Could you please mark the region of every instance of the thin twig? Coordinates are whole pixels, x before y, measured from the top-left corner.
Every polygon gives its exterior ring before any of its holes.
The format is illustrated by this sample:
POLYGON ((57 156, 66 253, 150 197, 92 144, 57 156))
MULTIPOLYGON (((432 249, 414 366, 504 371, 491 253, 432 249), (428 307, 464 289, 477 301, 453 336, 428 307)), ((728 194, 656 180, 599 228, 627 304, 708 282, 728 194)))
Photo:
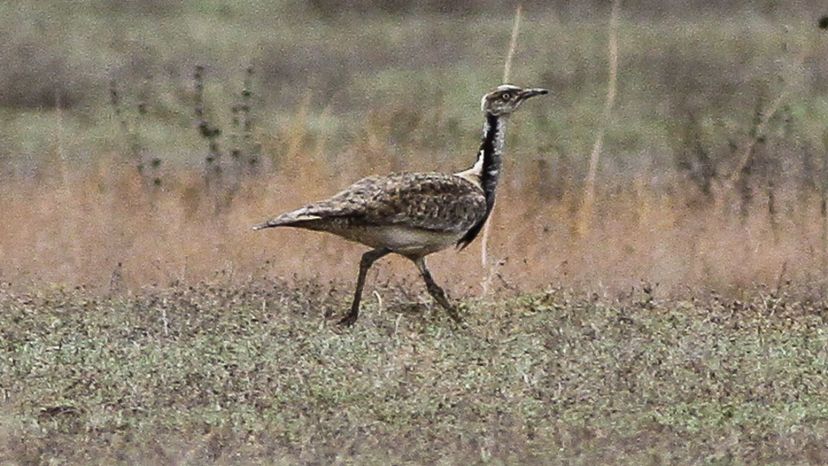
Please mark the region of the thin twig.
POLYGON ((384 307, 382 298, 380 294, 376 289, 373 293, 378 303, 378 314, 381 315, 384 307))
MULTIPOLYGON (((72 192, 70 179, 68 169, 68 162, 64 146, 65 137, 64 134, 64 117, 62 100, 60 94, 55 92, 56 125, 57 129, 56 133, 57 141, 57 145, 56 149, 60 166, 63 187, 64 202, 62 203, 65 208, 71 205, 70 201, 72 192)), ((79 274, 83 256, 78 234, 78 223, 75 216, 68 213, 64 216, 65 221, 61 223, 66 227, 65 235, 69 238, 74 271, 79 274)))
POLYGON ((828 129, 823 133, 823 149, 820 195, 821 235, 821 266, 822 278, 825 279, 828 274, 828 129))
POLYGON ((243 137, 243 143, 247 158, 247 162, 251 172, 255 172, 259 163, 260 148, 253 142, 253 132, 254 120, 251 114, 252 98, 252 80, 254 71, 252 65, 246 67, 244 82, 244 87, 242 93, 242 102, 241 111, 243 119, 242 125, 243 137))
POLYGON ((760 119, 753 132, 753 135, 744 147, 738 163, 730 178, 731 185, 734 186, 739 180, 746 166, 749 164, 754 152, 755 145, 764 138, 765 131, 769 122, 779 109, 789 93, 789 88, 785 87, 782 91, 766 110, 761 113, 760 119))
MULTIPOLYGON (((756 144, 765 139, 765 133, 771 120, 783 105, 793 91, 795 73, 782 69, 780 77, 783 83, 783 87, 779 94, 761 114, 756 125, 751 132, 750 137, 742 151, 738 164, 732 172, 729 181, 729 186, 730 190, 734 189, 742 177, 745 169, 751 162, 756 144)), ((801 70, 806 59, 812 52, 812 46, 803 46, 793 62, 793 68, 798 71, 801 70)), ((789 47, 786 40, 783 47, 783 52, 788 53, 789 47)))
POLYGON ((604 107, 602 122, 590 155, 588 171, 586 179, 584 196, 578 228, 579 235, 583 236, 588 232, 592 218, 592 214, 595 195, 595 184, 603 142, 606 130, 609 125, 617 89, 618 59, 618 46, 617 35, 621 4, 621 0, 613 0, 610 20, 608 45, 609 53, 609 72, 607 94, 604 107))
POLYGON ((509 47, 504 67, 504 72, 502 82, 505 83, 509 82, 511 71, 511 66, 517 45, 517 41, 520 25, 522 14, 522 5, 518 4, 515 14, 509 47))
POLYGON ((780 272, 777 278, 776 291, 775 293, 777 297, 780 296, 781 291, 784 284, 784 279, 787 269, 787 261, 783 261, 780 272))
POLYGON ((212 187, 215 177, 215 185, 219 184, 221 173, 221 165, 220 161, 221 153, 218 143, 218 136, 222 133, 218 127, 211 126, 205 115, 204 94, 204 67, 197 64, 193 75, 195 92, 194 113, 199 134, 208 142, 208 154, 206 158, 206 167, 205 180, 208 187, 212 187))
MULTIPOLYGON (((481 285, 483 295, 488 294, 493 268, 490 266, 488 256, 488 247, 491 227, 494 210, 492 210, 484 226, 481 242, 481 264, 486 273, 481 285)), ((522 13, 522 6, 518 4, 515 14, 509 47, 504 66, 504 70, 502 82, 507 83, 510 77, 511 71, 511 66, 516 48, 522 13)))

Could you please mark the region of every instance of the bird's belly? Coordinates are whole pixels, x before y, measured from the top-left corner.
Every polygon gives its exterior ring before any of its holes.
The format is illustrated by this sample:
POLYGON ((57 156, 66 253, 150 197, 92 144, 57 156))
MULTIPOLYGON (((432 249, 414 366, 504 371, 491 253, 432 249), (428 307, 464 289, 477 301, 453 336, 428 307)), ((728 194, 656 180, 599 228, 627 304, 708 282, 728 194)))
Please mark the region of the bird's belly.
POLYGON ((376 248, 386 248, 401 254, 426 255, 446 248, 456 243, 463 235, 453 232, 443 232, 400 226, 372 226, 368 227, 347 229, 349 230, 336 233, 348 239, 376 248))

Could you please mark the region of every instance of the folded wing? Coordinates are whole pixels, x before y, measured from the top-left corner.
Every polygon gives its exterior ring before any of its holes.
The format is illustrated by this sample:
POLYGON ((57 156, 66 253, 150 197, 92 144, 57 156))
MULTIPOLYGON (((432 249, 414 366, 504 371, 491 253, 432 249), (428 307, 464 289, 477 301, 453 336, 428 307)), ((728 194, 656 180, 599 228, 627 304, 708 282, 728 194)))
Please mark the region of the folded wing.
POLYGON ((280 216, 260 226, 262 228, 282 225, 320 227, 329 221, 357 226, 402 226, 438 232, 464 233, 479 223, 486 217, 486 201, 482 189, 465 179, 453 175, 438 173, 404 173, 387 176, 368 177, 358 181, 343 191, 326 200, 314 203, 280 216))

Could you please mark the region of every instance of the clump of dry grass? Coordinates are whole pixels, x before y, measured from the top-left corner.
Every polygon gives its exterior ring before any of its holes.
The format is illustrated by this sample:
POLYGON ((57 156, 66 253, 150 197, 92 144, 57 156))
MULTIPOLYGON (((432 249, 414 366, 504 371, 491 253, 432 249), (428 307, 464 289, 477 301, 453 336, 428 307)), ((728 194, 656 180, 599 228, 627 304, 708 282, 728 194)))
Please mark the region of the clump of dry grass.
MULTIPOLYGON (((150 203, 138 173, 123 170, 115 158, 102 158, 94 169, 80 172, 66 166, 67 179, 44 180, 37 185, 25 180, 11 181, 0 187, 0 209, 7 220, 0 225, 0 279, 20 285, 48 282, 106 288, 116 268, 128 287, 204 280, 222 270, 226 279, 275 276, 351 280, 361 248, 329 235, 297 230, 275 230, 266 234, 250 232, 250 225, 270 215, 328 195, 366 173, 360 168, 331 173, 309 153, 298 149, 292 159, 284 160, 278 172, 246 179, 226 209, 216 212, 198 170, 181 170, 171 175, 163 194, 150 203)), ((526 291, 556 283, 600 290, 619 290, 643 281, 658 283, 665 292, 681 291, 688 287, 711 287, 724 289, 757 283, 776 283, 784 269, 784 279, 820 283, 820 234, 818 197, 798 201, 798 209, 778 219, 779 235, 772 234, 764 206, 758 205, 745 220, 729 212, 688 203, 683 192, 665 193, 650 189, 642 178, 630 188, 609 184, 598 191, 594 226, 585 237, 577 234, 579 195, 568 191, 557 201, 541 194, 534 171, 510 160, 499 200, 501 208, 494 220, 494 244, 501 259, 493 285, 499 288, 526 291)), ((435 272, 449 282, 456 294, 466 294, 476 286, 483 272, 474 252, 447 252, 434 257, 435 272)), ((380 276, 411 273, 404 261, 390 260, 380 263, 380 276)), ((791 194, 779 201, 790 206, 791 194)))
MULTIPOLYGON (((152 283, 197 281, 223 270, 235 277, 283 275, 352 280, 360 247, 323 234, 286 230, 254 235, 247 227, 265 217, 329 195, 362 176, 405 170, 455 170, 473 159, 474 136, 457 103, 481 83, 450 81, 482 63, 465 60, 460 68, 445 67, 457 56, 472 57, 485 45, 467 39, 480 33, 467 22, 464 30, 426 18, 423 28, 402 29, 371 17, 376 23, 358 38, 365 48, 343 47, 348 24, 328 25, 311 40, 262 38, 261 52, 273 61, 251 59, 262 72, 244 75, 242 87, 220 70, 240 69, 226 60, 240 51, 229 47, 210 70, 208 87, 175 66, 159 75, 154 92, 138 91, 138 112, 149 120, 146 125, 128 125, 122 114, 80 126, 80 111, 56 112, 60 127, 51 152, 13 159, 16 165, 37 165, 33 175, 6 178, 0 186, 0 209, 9 221, 0 226, 0 278, 22 285, 49 282, 107 287, 114 274, 130 289, 152 283), (151 190, 118 152, 140 152, 143 160, 164 160, 163 183, 151 190), (445 35, 448 55, 419 47, 402 66, 387 64, 404 60, 394 47, 404 47, 425 30, 445 35), (294 55, 268 52, 293 41, 305 45, 294 55), (110 129, 115 140, 120 125, 127 147, 99 137, 110 129), (205 179, 219 172, 222 189, 205 189, 205 179), (374 42, 373 37, 397 31, 397 44, 374 42), (294 92, 305 77, 315 82, 310 92, 294 92), (98 139, 81 139, 84 129, 96 129, 98 139), (415 73, 408 72, 426 62, 434 67, 415 73), (267 128, 251 131, 253 117, 267 128), (469 159, 454 156, 461 144, 469 159), (155 153, 150 141, 167 145, 155 153)), ((583 33, 581 23, 560 21, 554 35, 528 20, 521 41, 534 60, 515 70, 528 82, 556 89, 550 105, 526 111, 511 133, 505 175, 491 229, 495 263, 487 277, 471 251, 434 257, 435 271, 462 270, 448 279, 456 293, 465 294, 481 282, 507 289, 528 290, 551 283, 618 290, 643 280, 662 283, 659 289, 674 291, 689 286, 736 287, 754 282, 775 283, 789 279, 821 284, 825 255, 826 230, 813 220, 825 211, 823 151, 813 144, 819 105, 804 105, 806 95, 818 96, 819 80, 790 80, 785 100, 760 114, 762 142, 746 161, 737 141, 757 139, 752 106, 774 68, 767 45, 778 43, 779 32, 762 23, 737 34, 745 44, 713 53, 692 29, 731 38, 730 25, 688 21, 686 30, 622 19, 616 24, 626 47, 618 84, 618 108, 630 121, 608 121, 602 147, 613 155, 591 163, 586 158, 602 108, 605 62, 589 58, 603 55, 606 39, 583 33), (755 172, 742 178, 742 200, 720 189, 742 164, 755 172), (652 88, 646 98, 631 82, 650 77, 652 88), (659 34, 672 40, 654 51, 649 46, 659 34), (592 228, 582 229, 586 196, 592 228), (741 61, 722 76, 708 71, 741 61), (553 39, 562 41, 552 50, 537 48, 553 39)), ((824 72, 816 46, 793 64, 817 76, 824 72)), ((49 148, 48 115, 25 137, 49 148)), ((381 276, 411 273, 410 268, 391 258, 378 267, 381 276)), ((124 78, 114 73, 124 97, 133 95, 138 75, 124 78)), ((508 35, 508 23, 495 21, 485 26, 508 35)), ((791 37, 804 44, 812 37, 801 32, 791 37)), ((28 128, 29 121, 21 116, 17 128, 28 128)))

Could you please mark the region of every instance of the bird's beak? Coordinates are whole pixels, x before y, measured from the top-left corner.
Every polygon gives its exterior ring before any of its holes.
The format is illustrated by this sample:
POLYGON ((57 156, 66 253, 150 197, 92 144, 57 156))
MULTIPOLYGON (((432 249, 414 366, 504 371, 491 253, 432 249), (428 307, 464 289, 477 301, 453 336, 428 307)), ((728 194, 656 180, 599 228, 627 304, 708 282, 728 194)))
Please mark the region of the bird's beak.
POLYGON ((520 95, 521 100, 524 100, 534 96, 547 94, 550 92, 546 89, 538 88, 533 88, 531 89, 527 89, 522 91, 520 95))

